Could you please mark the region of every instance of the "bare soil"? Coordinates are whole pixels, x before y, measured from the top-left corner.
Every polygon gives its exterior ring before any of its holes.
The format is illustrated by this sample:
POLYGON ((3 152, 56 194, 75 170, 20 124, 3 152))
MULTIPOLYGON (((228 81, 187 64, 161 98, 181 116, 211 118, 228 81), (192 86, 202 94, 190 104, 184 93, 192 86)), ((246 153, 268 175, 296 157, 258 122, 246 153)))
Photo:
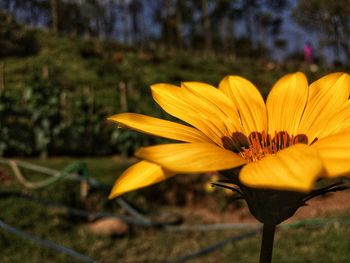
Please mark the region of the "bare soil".
MULTIPOLYGON (((350 191, 343 191, 341 192, 331 193, 321 197, 315 198, 309 201, 307 206, 301 207, 289 221, 310 218, 321 217, 335 213, 343 212, 347 210, 350 211, 350 191)), ((257 221, 250 213, 247 207, 248 206, 244 206, 219 213, 211 210, 202 205, 187 207, 184 212, 185 217, 188 216, 200 217, 202 221, 206 223, 253 223, 257 221)))

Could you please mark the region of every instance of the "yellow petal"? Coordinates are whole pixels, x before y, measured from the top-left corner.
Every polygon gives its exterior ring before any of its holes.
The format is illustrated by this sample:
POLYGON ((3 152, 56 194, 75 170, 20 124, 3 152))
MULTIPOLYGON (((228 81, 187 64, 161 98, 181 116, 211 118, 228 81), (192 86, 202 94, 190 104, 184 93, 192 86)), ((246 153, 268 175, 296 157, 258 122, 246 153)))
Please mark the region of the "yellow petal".
POLYGON ((298 127, 302 117, 308 97, 308 83, 304 73, 298 72, 293 74, 289 74, 281 78, 273 87, 268 96, 266 104, 268 115, 268 130, 269 134, 273 135, 277 132, 281 131, 285 131, 289 133, 289 135, 296 135, 297 133, 298 127))
POLYGON ((220 90, 229 97, 236 106, 239 113, 240 118, 242 122, 243 130, 247 136, 253 132, 259 132, 266 131, 267 127, 267 122, 266 109, 264 101, 260 93, 254 85, 249 81, 241 77, 237 76, 227 76, 220 82, 219 87, 220 90))
POLYGON ((327 173, 326 175, 330 177, 346 176, 350 176, 350 132, 345 132, 347 133, 338 134, 326 137, 319 140, 314 143, 311 147, 317 150, 322 160, 327 173))
POLYGON ((199 82, 184 82, 181 86, 186 90, 189 97, 189 101, 200 101, 204 107, 211 110, 213 115, 217 115, 217 118, 221 119, 228 128, 231 133, 233 132, 242 131, 242 127, 239 115, 236 107, 234 103, 228 99, 222 91, 208 84, 199 82), (193 96, 190 96, 192 92, 193 96))
POLYGON ((324 128, 328 120, 338 111, 339 111, 344 104, 348 100, 350 93, 350 76, 345 73, 334 73, 325 76, 311 84, 309 90, 309 97, 299 128, 299 132, 307 135, 310 141, 314 141, 314 138, 318 137, 324 128))
POLYGON ((223 123, 221 120, 217 119, 215 115, 213 116, 212 112, 198 103, 198 100, 194 101, 189 100, 187 91, 187 95, 182 88, 168 84, 156 84, 151 86, 152 94, 153 98, 162 108, 164 110, 171 115, 190 124, 202 132, 215 143, 218 145, 223 145, 221 139, 223 136, 227 136, 228 131, 225 131, 223 123))
POLYGON ((142 148, 137 151, 136 156, 158 164, 167 169, 172 171, 184 173, 196 173, 230 169, 241 165, 245 163, 245 160, 237 154, 228 150, 226 150, 212 144, 202 143, 179 143, 177 144, 166 144, 142 148))
POLYGON ((322 162, 318 155, 316 150, 312 149, 310 146, 302 144, 297 144, 281 151, 274 155, 269 155, 259 161, 249 163, 241 169, 239 178, 242 183, 250 187, 259 188, 283 190, 288 190, 304 192, 309 192, 312 188, 316 179, 322 174, 322 162))
POLYGON ((167 179, 175 174, 175 173, 168 171, 164 169, 160 166, 156 164, 146 161, 141 161, 133 165, 123 172, 123 174, 119 177, 115 183, 109 196, 109 199, 111 199, 121 195, 127 192, 155 184, 159 182, 167 179))
POLYGON ((334 114, 334 115, 330 117, 328 121, 326 121, 325 126, 321 131, 318 136, 320 138, 327 137, 325 136, 346 132, 350 132, 350 100, 348 100, 339 111, 334 114))
POLYGON ((201 132, 197 129, 173 122, 151 117, 139 114, 131 113, 120 113, 122 114, 113 115, 107 119, 111 121, 117 122, 120 126, 133 129, 137 131, 170 139, 182 141, 187 142, 211 142, 211 140, 201 132))

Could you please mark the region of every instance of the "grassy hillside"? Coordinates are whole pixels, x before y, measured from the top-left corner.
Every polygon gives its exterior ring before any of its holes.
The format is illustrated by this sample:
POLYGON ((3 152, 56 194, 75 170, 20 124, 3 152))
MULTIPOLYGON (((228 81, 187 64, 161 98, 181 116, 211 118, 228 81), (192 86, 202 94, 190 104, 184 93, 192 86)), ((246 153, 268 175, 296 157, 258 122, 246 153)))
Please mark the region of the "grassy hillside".
MULTIPOLYGON (((237 57, 228 57, 200 54, 190 50, 166 51, 162 48, 156 48, 149 50, 138 50, 136 46, 127 47, 111 41, 86 40, 79 38, 55 35, 44 31, 32 31, 33 36, 39 47, 37 53, 27 56, 17 56, 3 57, 0 61, 5 63, 5 84, 7 89, 19 91, 23 90, 25 86, 35 78, 47 78, 61 87, 73 91, 78 91, 88 86, 94 90, 99 101, 118 110, 118 100, 119 94, 118 85, 120 81, 128 82, 135 96, 142 94, 149 94, 148 85, 160 82, 166 82, 179 85, 181 81, 201 81, 216 85, 225 75, 232 74, 241 75, 251 80, 261 89, 262 93, 266 95, 272 84, 282 75, 292 71, 303 70, 312 80, 322 73, 322 69, 316 74, 311 73, 302 63, 290 62, 284 64, 270 63, 269 59, 259 58, 237 57)), ((131 108, 140 111, 145 110, 141 105, 132 105, 131 108)))
POLYGON ((322 67, 313 74, 308 66, 294 59, 284 63, 278 63, 263 57, 224 56, 219 54, 205 54, 190 50, 170 50, 158 45, 146 50, 140 50, 137 45, 131 46, 124 46, 110 40, 85 39, 54 34, 46 31, 29 29, 6 17, 0 21, 2 27, 0 45, 2 49, 0 57, 0 84, 4 83, 5 92, 0 90, 0 155, 102 155, 114 153, 132 154, 135 149, 142 145, 150 144, 155 139, 132 132, 117 130, 111 125, 104 122, 107 116, 124 111, 136 112, 165 118, 169 118, 152 100, 149 88, 151 84, 165 82, 178 85, 183 81, 202 81, 216 86, 223 77, 229 74, 241 75, 249 79, 258 86, 265 98, 276 79, 287 73, 300 70, 305 72, 312 81, 329 69, 322 67))

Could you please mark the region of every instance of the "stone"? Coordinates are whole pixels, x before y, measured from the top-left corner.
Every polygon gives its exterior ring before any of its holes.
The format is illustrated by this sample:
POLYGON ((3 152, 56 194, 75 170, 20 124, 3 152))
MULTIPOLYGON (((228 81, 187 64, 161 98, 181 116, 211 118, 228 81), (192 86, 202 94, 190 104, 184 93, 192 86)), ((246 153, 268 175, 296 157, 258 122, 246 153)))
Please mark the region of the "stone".
POLYGON ((128 233, 129 231, 129 225, 120 219, 116 218, 109 218, 105 218, 97 219, 97 220, 93 222, 88 224, 86 227, 88 231, 92 233, 97 235, 114 236, 122 236, 128 233))

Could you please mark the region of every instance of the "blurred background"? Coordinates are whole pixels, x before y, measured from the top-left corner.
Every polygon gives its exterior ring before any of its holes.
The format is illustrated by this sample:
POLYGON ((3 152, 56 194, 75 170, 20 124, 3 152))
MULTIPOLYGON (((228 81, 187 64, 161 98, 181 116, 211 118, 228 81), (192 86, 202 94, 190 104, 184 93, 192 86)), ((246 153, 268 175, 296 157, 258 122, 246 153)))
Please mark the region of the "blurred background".
MULTIPOLYGON (((202 232, 185 231, 177 233, 138 227, 126 220, 97 216, 89 217, 86 213, 102 211, 117 215, 128 215, 131 210, 116 201, 107 201, 108 192, 114 181, 124 169, 134 162, 133 152, 141 146, 164 142, 164 140, 121 129, 106 121, 106 117, 121 112, 129 111, 170 119, 152 100, 149 88, 151 84, 165 82, 179 85, 181 81, 202 81, 216 86, 223 77, 230 74, 246 77, 258 87, 265 98, 273 84, 278 78, 289 72, 302 71, 308 76, 310 82, 325 74, 336 71, 350 71, 350 1, 304 0, 197 0, 0 0, 0 157, 0 220, 29 233, 74 249, 101 262, 164 262, 195 251, 240 231, 236 229, 202 232), (85 216, 73 212, 72 208, 81 210, 85 216)), ((232 193, 211 187, 215 175, 180 176, 158 185, 127 194, 126 199, 142 214, 165 222, 204 223, 257 223, 250 216, 244 202, 235 201, 232 193)), ((321 217, 333 223, 318 228, 301 225, 298 231, 284 230, 280 241, 277 236, 276 253, 277 262, 316 262, 350 262, 350 231, 338 223, 349 216, 350 194, 345 192, 329 196, 297 214, 296 220, 321 217), (310 237, 306 243, 304 236, 310 237), (288 247, 288 255, 283 252, 288 247)), ((0 262, 51 262, 76 262, 74 258, 54 251, 0 229, 0 262)), ((193 258, 192 262, 258 262, 259 239, 254 237, 236 244, 231 244, 204 257, 193 258)))

